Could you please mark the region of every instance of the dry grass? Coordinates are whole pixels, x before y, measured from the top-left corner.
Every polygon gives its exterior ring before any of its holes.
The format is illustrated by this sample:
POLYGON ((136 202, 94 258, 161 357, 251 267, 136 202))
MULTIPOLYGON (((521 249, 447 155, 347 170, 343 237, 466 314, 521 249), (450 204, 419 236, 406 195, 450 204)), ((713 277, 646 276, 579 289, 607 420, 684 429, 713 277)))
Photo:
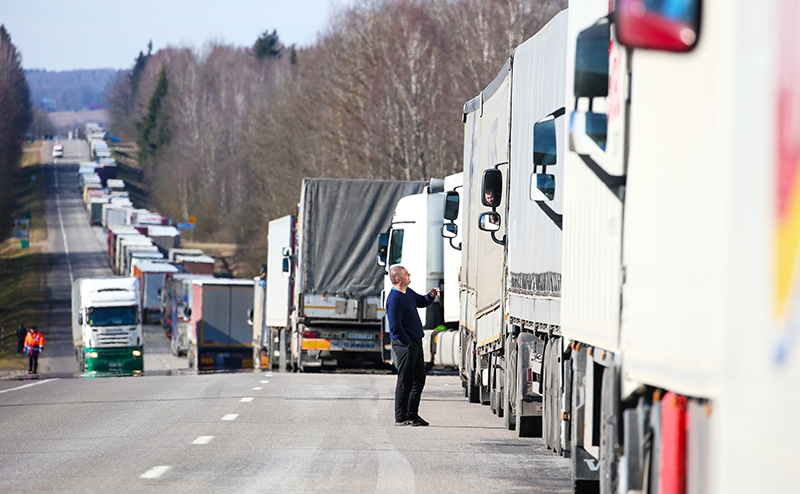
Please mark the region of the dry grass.
POLYGON ((44 178, 43 169, 32 156, 36 156, 35 144, 27 149, 35 149, 25 153, 26 162, 19 172, 14 184, 13 192, 16 196, 17 206, 15 217, 22 218, 27 210, 31 212, 30 244, 28 249, 22 249, 20 239, 12 238, 0 244, 0 327, 5 328, 4 337, 0 343, 0 369, 24 369, 27 364, 24 358, 16 357, 16 339, 15 330, 20 324, 42 326, 43 319, 41 309, 44 301, 42 282, 44 274, 44 241, 47 237, 47 227, 44 215, 44 178))

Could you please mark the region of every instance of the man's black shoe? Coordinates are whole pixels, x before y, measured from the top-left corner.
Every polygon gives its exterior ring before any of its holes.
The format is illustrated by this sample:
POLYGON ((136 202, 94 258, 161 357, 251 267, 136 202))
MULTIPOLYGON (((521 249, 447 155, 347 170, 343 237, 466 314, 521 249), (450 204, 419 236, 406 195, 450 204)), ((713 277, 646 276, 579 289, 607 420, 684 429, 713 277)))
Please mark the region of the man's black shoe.
POLYGON ((410 424, 408 425, 417 426, 429 426, 429 423, 420 417, 418 416, 410 420, 410 424))
POLYGON ((395 422, 395 426, 406 426, 411 425, 411 422, 413 421, 407 420, 403 421, 397 421, 395 422))

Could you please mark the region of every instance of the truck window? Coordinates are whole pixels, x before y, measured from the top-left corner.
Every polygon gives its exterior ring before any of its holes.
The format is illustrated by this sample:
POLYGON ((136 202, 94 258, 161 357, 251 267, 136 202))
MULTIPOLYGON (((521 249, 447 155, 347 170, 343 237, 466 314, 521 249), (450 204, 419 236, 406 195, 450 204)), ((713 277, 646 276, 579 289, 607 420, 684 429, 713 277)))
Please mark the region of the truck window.
POLYGON ((402 252, 403 244, 404 230, 400 229, 392 230, 390 242, 389 259, 389 266, 393 265, 398 264, 402 262, 402 252))
POLYGON ((138 324, 138 308, 135 306, 127 306, 123 307, 113 307, 91 308, 87 309, 87 320, 89 325, 98 327, 103 326, 131 325, 138 324))

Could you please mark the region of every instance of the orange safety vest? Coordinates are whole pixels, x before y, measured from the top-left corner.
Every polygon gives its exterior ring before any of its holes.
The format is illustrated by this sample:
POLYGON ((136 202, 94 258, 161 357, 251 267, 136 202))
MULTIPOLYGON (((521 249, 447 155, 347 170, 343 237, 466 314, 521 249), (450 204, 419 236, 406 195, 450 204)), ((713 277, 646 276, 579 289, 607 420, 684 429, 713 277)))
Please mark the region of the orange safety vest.
POLYGON ((43 334, 37 331, 32 332, 28 332, 25 339, 24 343, 25 349, 25 353, 29 355, 34 354, 38 354, 44 346, 44 339, 43 334))

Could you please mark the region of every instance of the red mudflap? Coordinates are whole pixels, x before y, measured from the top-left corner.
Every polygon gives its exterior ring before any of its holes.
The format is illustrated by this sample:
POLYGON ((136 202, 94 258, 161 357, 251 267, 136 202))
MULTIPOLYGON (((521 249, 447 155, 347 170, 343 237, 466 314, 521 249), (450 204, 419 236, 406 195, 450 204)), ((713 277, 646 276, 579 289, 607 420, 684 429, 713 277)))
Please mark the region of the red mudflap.
POLYGON ((662 399, 662 441, 659 489, 659 494, 686 494, 686 441, 688 424, 687 415, 687 398, 669 391, 662 399))

